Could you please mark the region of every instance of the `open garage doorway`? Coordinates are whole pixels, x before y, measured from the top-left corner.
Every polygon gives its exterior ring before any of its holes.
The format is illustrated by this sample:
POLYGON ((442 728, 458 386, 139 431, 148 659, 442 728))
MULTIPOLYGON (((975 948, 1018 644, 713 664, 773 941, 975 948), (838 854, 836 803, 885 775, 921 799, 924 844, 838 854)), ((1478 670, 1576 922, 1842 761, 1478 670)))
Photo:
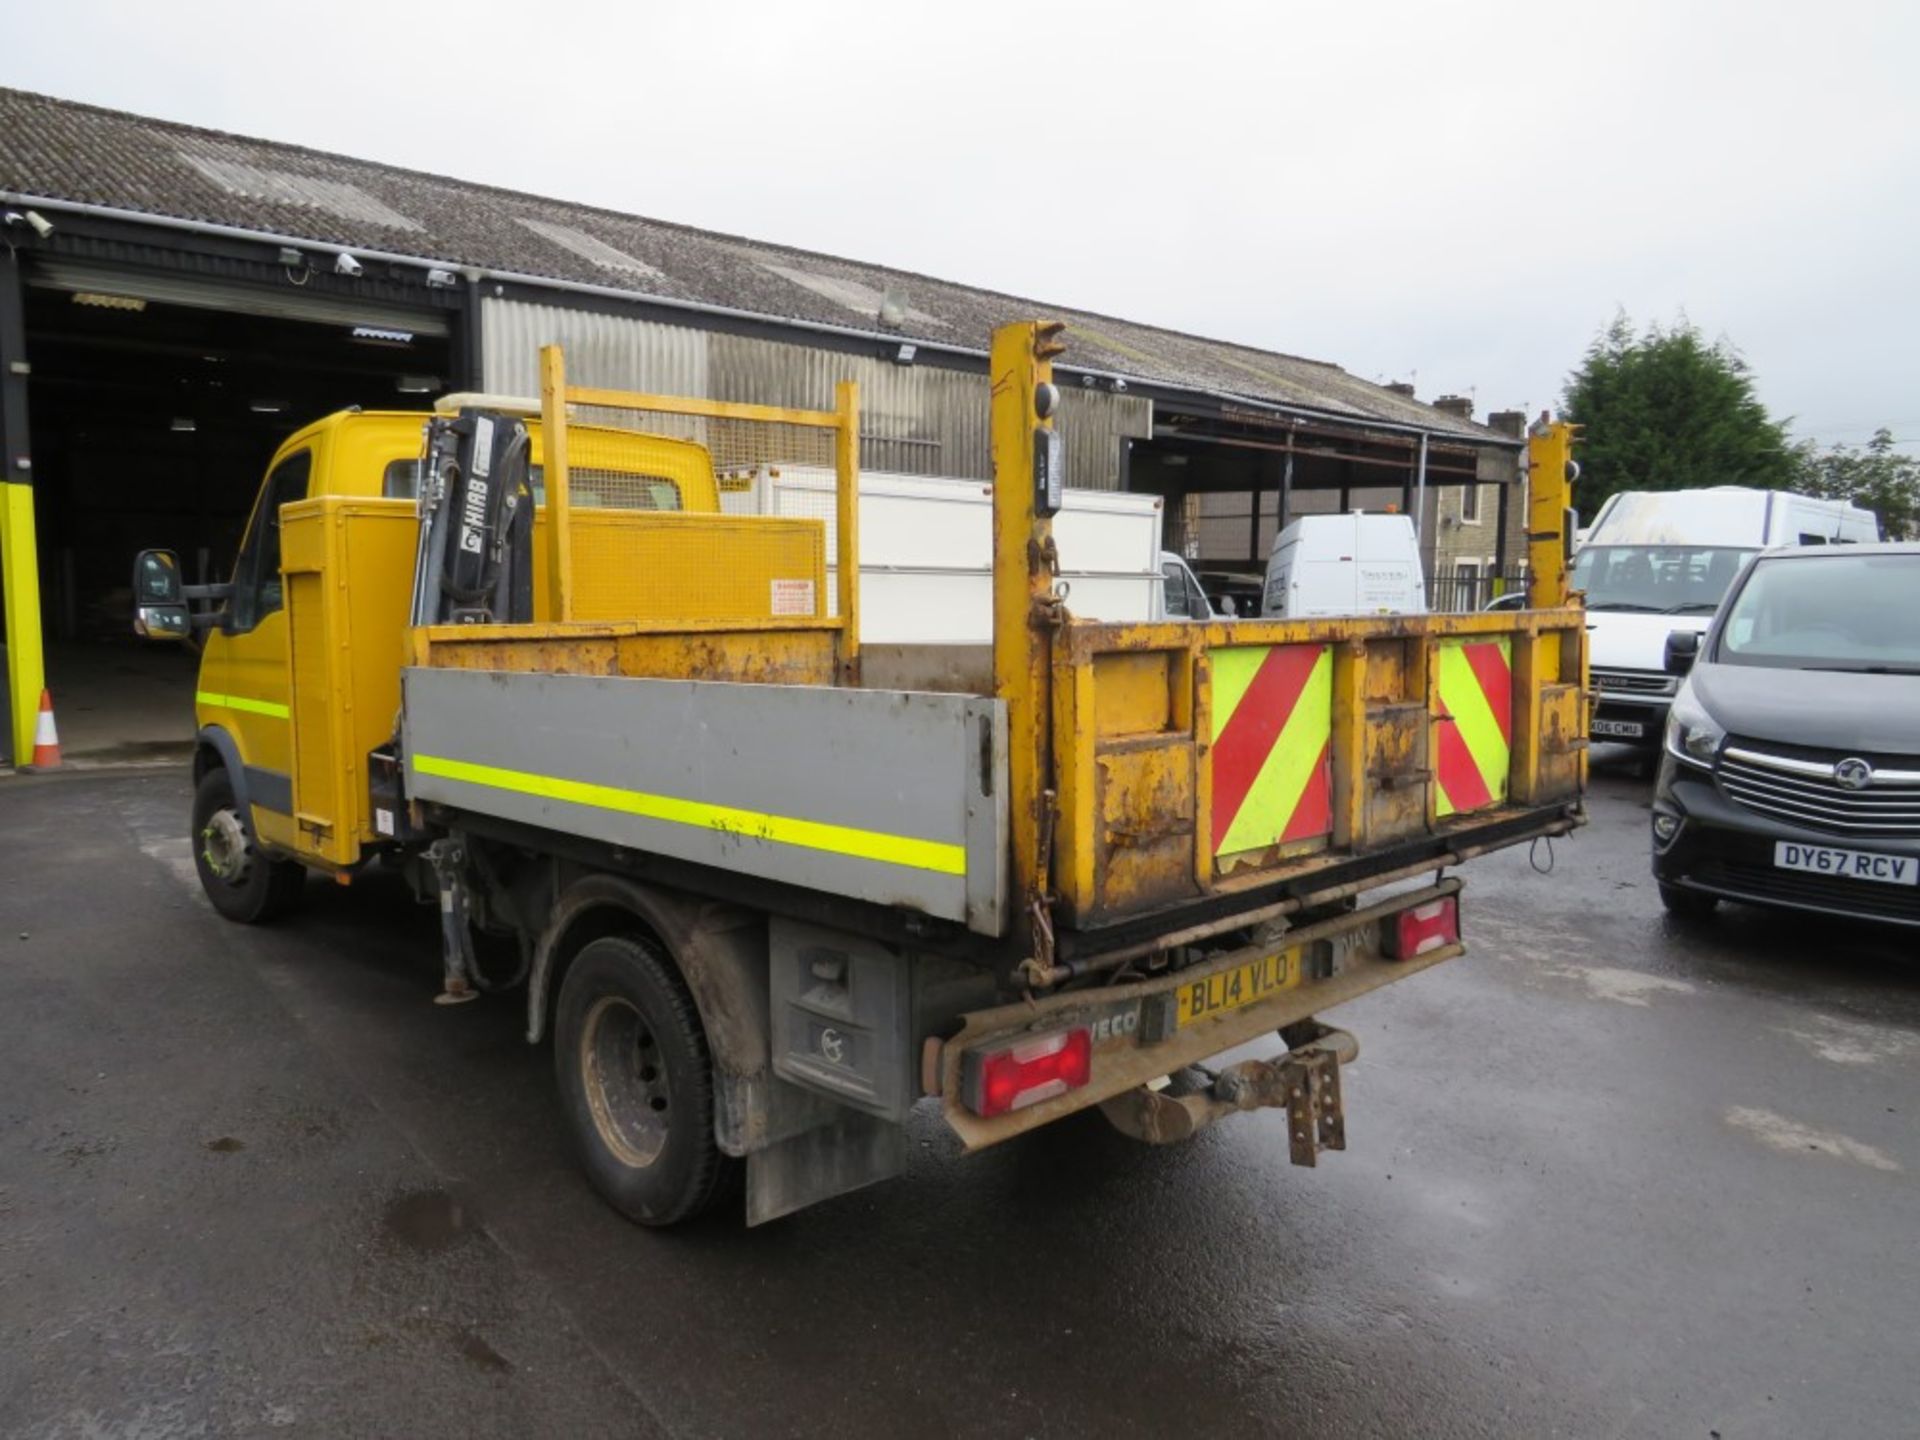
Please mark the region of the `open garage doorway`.
POLYGON ((274 450, 296 429, 339 408, 427 409, 434 395, 457 387, 446 316, 357 307, 340 299, 309 300, 306 315, 288 316, 288 300, 253 305, 242 287, 199 291, 180 282, 51 271, 27 279, 24 310, 40 593, 46 674, 67 759, 93 763, 167 758, 183 752, 193 735, 194 649, 135 639, 130 630, 130 573, 135 552, 150 545, 176 550, 192 584, 226 580, 261 477, 274 450))

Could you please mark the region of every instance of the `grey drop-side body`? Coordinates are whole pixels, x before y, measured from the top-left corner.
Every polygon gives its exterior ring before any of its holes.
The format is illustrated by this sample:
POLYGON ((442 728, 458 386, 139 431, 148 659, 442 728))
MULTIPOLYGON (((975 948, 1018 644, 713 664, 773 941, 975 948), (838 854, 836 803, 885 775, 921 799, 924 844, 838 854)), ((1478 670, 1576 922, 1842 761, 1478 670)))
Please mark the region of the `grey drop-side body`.
POLYGON ((1003 930, 1007 830, 1005 705, 975 696, 923 692, 413 668, 403 671, 403 729, 408 793, 417 799, 886 906, 907 907, 994 936, 1003 930), (829 838, 819 846, 765 838, 744 827, 685 822, 427 772, 420 765, 421 756, 648 796, 957 847, 964 851, 963 874, 844 853, 829 838))

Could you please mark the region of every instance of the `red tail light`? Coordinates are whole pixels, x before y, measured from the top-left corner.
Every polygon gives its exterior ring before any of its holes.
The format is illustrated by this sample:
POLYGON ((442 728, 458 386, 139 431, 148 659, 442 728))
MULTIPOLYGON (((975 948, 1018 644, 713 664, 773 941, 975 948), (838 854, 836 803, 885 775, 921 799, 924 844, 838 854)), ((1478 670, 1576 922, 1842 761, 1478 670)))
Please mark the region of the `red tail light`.
POLYGON ((963 1057, 962 1094, 966 1106, 980 1116, 989 1117, 1021 1109, 1088 1084, 1090 1075, 1091 1029, 1084 1027, 1023 1041, 999 1050, 969 1052, 963 1057))
POLYGON ((1400 959, 1412 958, 1458 941, 1460 932, 1457 897, 1450 895, 1400 912, 1383 926, 1384 949, 1390 958, 1400 959))

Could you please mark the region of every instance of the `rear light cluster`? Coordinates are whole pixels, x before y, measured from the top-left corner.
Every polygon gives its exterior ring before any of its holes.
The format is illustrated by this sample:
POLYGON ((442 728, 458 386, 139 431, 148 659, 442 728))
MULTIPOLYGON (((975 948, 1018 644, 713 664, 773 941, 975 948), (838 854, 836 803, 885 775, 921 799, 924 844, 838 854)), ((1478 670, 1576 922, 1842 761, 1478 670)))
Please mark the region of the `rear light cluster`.
POLYGON ((969 1110, 986 1118, 1022 1109, 1088 1084, 1092 1045, 1090 1027, 1081 1028, 1035 1037, 1000 1049, 966 1052, 962 1067, 962 1097, 969 1110))
POLYGON ((1460 936, 1457 897, 1449 895, 1400 912, 1383 923, 1383 948, 1390 958, 1406 960, 1457 942, 1460 936))

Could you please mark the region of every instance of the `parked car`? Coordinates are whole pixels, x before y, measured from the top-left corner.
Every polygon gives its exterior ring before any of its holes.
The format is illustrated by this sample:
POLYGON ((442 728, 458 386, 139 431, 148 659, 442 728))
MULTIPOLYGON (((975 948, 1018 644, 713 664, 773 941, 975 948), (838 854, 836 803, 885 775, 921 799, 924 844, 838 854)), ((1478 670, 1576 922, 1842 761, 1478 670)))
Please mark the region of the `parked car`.
POLYGON ((1877 541, 1881 537, 1875 515, 1849 502, 1734 486, 1664 492, 1620 492, 1610 497, 1595 517, 1575 560, 1571 585, 1586 594, 1590 623, 1590 679, 1599 701, 1592 724, 1592 737, 1643 747, 1650 757, 1656 753, 1677 680, 1661 668, 1665 636, 1678 627, 1702 632, 1748 558, 1769 546, 1847 544, 1877 541))
POLYGON ((1688 916, 1707 913, 1722 899, 1920 926, 1920 624, 1920 544, 1865 544, 1838 548, 1790 548, 1764 552, 1744 571, 1704 638, 1689 630, 1673 631, 1667 640, 1667 669, 1686 678, 1672 704, 1653 806, 1652 867, 1666 908, 1688 916))
POLYGON ((1234 571, 1209 569, 1196 572, 1197 578, 1217 613, 1232 617, 1257 617, 1260 613, 1263 591, 1263 576, 1234 571))

